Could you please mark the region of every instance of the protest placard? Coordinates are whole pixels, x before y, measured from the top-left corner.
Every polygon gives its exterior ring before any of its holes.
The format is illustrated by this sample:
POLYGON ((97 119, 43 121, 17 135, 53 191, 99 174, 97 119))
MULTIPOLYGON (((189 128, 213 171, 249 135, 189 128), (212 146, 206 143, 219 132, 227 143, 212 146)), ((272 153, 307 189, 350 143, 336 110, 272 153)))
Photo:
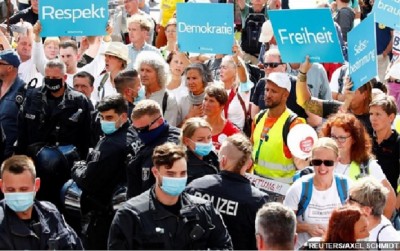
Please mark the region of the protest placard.
POLYGON ((334 25, 331 13, 329 9, 320 8, 322 9, 277 10, 273 10, 267 11, 271 21, 274 33, 283 62, 288 63, 297 63, 304 62, 306 55, 310 55, 310 62, 344 62, 341 48, 336 29, 334 25))
POLYGON ((352 89, 355 90, 363 85, 373 78, 377 75, 377 65, 376 44, 375 25, 374 16, 375 15, 371 14, 348 33, 348 48, 349 70, 349 74, 353 83, 352 89))
POLYGON ((373 8, 372 13, 375 14, 375 21, 397 30, 400 30, 400 0, 376 0, 373 6, 373 8))
POLYGON ((194 3, 177 3, 177 38, 180 51, 202 53, 225 54, 232 54, 232 47, 234 43, 234 35, 233 4, 194 3))
POLYGON ((42 26, 41 37, 52 36, 84 36, 105 35, 106 26, 108 21, 108 1, 106 0, 87 1, 73 0, 64 1, 56 0, 39 0, 39 19, 42 26))

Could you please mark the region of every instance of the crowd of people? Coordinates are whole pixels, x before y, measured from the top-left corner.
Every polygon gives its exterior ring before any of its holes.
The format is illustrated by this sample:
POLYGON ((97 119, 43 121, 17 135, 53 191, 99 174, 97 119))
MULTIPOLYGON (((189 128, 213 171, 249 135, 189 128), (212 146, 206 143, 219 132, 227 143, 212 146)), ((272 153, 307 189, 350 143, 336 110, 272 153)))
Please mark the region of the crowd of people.
POLYGON ((160 20, 154 20, 149 13, 149 2, 141 0, 123 0, 112 11, 103 36, 65 37, 41 37, 42 25, 38 19, 38 0, 5 1, 8 12, 0 26, 0 135, 1 192, 0 212, 0 249, 225 249, 256 250, 331 249, 333 243, 396 243, 400 246, 400 143, 400 125, 397 116, 400 103, 400 63, 399 32, 377 23, 376 28, 378 75, 355 90, 349 75, 347 57, 347 34, 371 12, 374 1, 358 0, 341 0, 313 3, 303 0, 235 0, 235 31, 243 37, 231 44, 231 55, 213 55, 179 51, 175 7, 184 0, 160 0, 160 20), (283 62, 268 16, 269 9, 321 8, 330 7, 346 62, 330 63, 311 63, 307 55, 302 62, 283 62), (306 124, 320 136, 313 144, 308 159, 297 156, 289 146, 288 134, 294 128, 306 124), (284 193, 253 183, 249 175, 288 189, 284 193), (249 36, 257 36, 248 44, 249 36))

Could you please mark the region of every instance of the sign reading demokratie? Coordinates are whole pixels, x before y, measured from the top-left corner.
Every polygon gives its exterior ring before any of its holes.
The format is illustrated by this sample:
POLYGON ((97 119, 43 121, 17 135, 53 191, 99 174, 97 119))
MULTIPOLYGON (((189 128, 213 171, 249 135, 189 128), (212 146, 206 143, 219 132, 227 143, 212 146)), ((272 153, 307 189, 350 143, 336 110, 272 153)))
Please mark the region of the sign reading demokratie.
POLYGON ((233 8, 233 4, 193 3, 177 3, 177 38, 180 51, 200 53, 225 54, 232 54, 232 46, 234 45, 233 8))
POLYGON ((76 36, 99 35, 104 35, 108 19, 108 0, 85 1, 77 0, 39 0, 39 19, 42 25, 42 31, 40 35, 43 37, 50 36, 76 36))
POLYGON ((308 9, 286 10, 269 10, 268 14, 272 24, 274 35, 280 51, 283 62, 288 63, 299 63, 303 62, 308 54, 311 62, 342 62, 344 61, 340 44, 335 26, 332 17, 330 9, 323 9, 308 9))
POLYGON ((348 48, 349 68, 349 72, 353 85, 352 89, 355 90, 363 85, 373 78, 377 75, 377 58, 376 47, 374 14, 371 14, 366 18, 357 26, 352 29, 348 34, 348 48))

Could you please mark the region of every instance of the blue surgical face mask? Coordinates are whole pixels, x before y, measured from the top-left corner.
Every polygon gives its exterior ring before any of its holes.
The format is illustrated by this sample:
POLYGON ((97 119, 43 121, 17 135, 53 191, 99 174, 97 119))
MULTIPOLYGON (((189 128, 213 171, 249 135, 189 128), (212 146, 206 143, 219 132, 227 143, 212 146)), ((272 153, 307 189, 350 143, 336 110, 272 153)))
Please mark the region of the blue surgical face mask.
POLYGON ((138 95, 134 100, 134 104, 138 104, 137 103, 145 98, 145 88, 142 84, 142 86, 139 91, 138 94, 138 95))
POLYGON ((195 145, 194 152, 196 154, 200 156, 205 156, 209 154, 213 149, 213 145, 211 140, 209 143, 195 142, 191 140, 195 145))
POLYGON ((23 212, 27 210, 32 206, 34 202, 35 192, 17 192, 15 193, 4 193, 5 201, 8 207, 9 207, 15 212, 23 212))
POLYGON ((186 187, 187 177, 180 178, 168 177, 163 176, 162 178, 162 182, 161 189, 167 194, 171 196, 178 196, 183 192, 186 187))
POLYGON ((115 132, 116 130, 117 132, 116 123, 118 120, 119 122, 119 118, 117 121, 106 121, 102 120, 100 121, 101 125, 101 128, 104 133, 108 135, 109 134, 111 134, 115 132))

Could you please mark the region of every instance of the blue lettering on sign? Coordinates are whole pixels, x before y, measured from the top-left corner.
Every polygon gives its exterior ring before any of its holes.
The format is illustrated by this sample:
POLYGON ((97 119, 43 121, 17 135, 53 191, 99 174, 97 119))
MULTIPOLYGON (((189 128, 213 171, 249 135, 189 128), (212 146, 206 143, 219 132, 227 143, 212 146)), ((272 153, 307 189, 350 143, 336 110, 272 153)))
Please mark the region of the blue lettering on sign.
POLYGON ((43 20, 46 20, 46 18, 51 19, 72 19, 72 22, 75 23, 77 19, 81 19, 105 18, 105 11, 106 11, 104 7, 96 8, 95 9, 95 4, 91 4, 91 8, 81 9, 55 9, 54 7, 50 6, 43 6, 42 9, 43 20))

